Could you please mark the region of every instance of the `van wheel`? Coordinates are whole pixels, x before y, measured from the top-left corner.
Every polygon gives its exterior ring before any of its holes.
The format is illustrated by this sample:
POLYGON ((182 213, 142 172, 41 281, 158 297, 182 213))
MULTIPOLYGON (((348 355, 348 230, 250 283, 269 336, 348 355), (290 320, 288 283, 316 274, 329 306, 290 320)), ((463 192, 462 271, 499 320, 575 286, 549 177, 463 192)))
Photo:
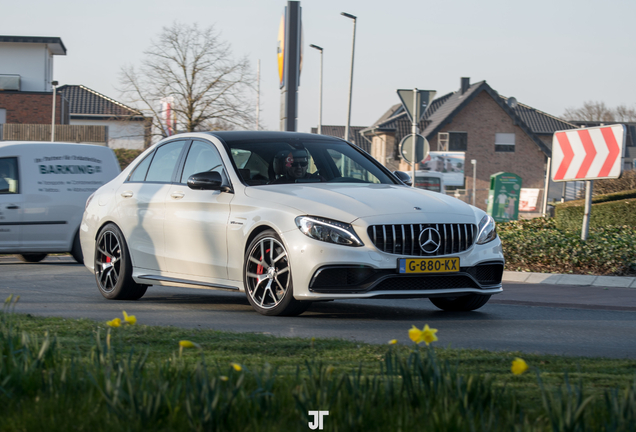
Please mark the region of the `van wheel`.
POLYGON ((442 297, 434 297, 428 299, 437 307, 445 311, 470 311, 478 309, 485 305, 491 297, 490 295, 470 294, 468 295, 454 298, 442 297))
POLYGON ((79 231, 78 229, 74 238, 71 252, 70 252, 74 259, 80 264, 84 264, 84 260, 80 241, 79 231))
POLYGON ((42 261, 48 254, 44 253, 29 253, 27 254, 22 254, 18 255, 20 259, 24 262, 35 263, 42 261))
POLYGON ((136 300, 140 298, 146 293, 147 285, 136 284, 132 277, 132 264, 126 243, 123 235, 118 227, 113 224, 107 224, 100 232, 96 243, 95 258, 95 275, 97 284, 100 291, 103 296, 108 299, 119 300, 136 300))

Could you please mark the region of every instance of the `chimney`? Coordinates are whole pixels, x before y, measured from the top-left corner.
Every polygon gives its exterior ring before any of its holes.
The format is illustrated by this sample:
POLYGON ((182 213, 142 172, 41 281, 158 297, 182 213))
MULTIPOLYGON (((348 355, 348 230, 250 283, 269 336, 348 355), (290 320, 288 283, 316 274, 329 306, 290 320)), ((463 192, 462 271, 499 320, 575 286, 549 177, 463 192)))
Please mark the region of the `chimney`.
POLYGON ((462 95, 467 91, 470 86, 470 78, 468 77, 462 77, 461 80, 461 93, 462 95))

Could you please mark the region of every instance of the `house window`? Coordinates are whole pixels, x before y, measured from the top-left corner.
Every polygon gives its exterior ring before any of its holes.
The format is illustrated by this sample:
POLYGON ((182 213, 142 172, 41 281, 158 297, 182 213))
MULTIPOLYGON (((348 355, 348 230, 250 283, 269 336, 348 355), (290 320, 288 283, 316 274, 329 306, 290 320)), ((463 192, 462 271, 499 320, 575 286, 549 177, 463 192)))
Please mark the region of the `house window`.
POLYGON ((467 132, 449 132, 449 151, 467 151, 467 132))
POLYGON ((0 108, 0 124, 2 124, 6 123, 6 109, 0 108))
POLYGON ((495 142, 495 152, 515 152, 515 133, 496 133, 495 142))

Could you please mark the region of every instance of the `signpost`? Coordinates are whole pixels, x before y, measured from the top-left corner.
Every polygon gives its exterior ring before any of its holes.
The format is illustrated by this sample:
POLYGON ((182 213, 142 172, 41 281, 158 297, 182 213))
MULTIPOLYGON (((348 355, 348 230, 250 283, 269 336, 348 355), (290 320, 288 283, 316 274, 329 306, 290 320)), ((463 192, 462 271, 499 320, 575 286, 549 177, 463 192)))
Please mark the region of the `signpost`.
MULTIPOLYGON (((436 91, 422 90, 415 89, 410 90, 406 89, 401 89, 397 90, 398 95, 412 123, 412 131, 411 136, 415 137, 417 134, 417 125, 421 117, 426 110, 436 94, 436 91)), ((418 156, 417 146, 420 141, 419 139, 411 139, 412 144, 411 155, 418 156)), ((413 187, 415 187, 415 178, 416 164, 428 155, 424 155, 422 159, 412 161, 412 175, 413 187)))
POLYGON ((622 157, 624 149, 626 136, 626 127, 622 125, 611 125, 555 132, 553 139, 552 179, 556 182, 586 180, 585 207, 581 238, 586 241, 588 236, 593 180, 598 179, 607 179, 620 177, 622 169, 622 157))
POLYGON ((400 142, 399 149, 402 156, 408 163, 419 163, 426 159, 430 150, 430 146, 428 140, 419 134, 413 135, 412 134, 404 137, 400 142), (413 137, 416 136, 415 149, 415 156, 413 156, 413 137))

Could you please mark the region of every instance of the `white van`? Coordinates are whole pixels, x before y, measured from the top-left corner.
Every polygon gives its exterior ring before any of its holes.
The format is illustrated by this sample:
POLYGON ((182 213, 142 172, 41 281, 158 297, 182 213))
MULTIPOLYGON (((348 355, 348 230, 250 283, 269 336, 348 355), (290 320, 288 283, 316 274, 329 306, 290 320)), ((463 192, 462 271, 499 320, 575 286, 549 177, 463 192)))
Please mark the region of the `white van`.
POLYGON ((58 143, 5 141, 0 143, 0 254, 19 254, 25 262, 39 262, 49 253, 59 253, 70 252, 79 263, 83 261, 78 231, 87 198, 101 186, 117 176, 120 170, 116 156, 110 148, 94 145, 58 143))
POLYGON ((443 173, 433 171, 417 170, 415 178, 415 187, 442 193, 446 193, 443 177, 443 173))

